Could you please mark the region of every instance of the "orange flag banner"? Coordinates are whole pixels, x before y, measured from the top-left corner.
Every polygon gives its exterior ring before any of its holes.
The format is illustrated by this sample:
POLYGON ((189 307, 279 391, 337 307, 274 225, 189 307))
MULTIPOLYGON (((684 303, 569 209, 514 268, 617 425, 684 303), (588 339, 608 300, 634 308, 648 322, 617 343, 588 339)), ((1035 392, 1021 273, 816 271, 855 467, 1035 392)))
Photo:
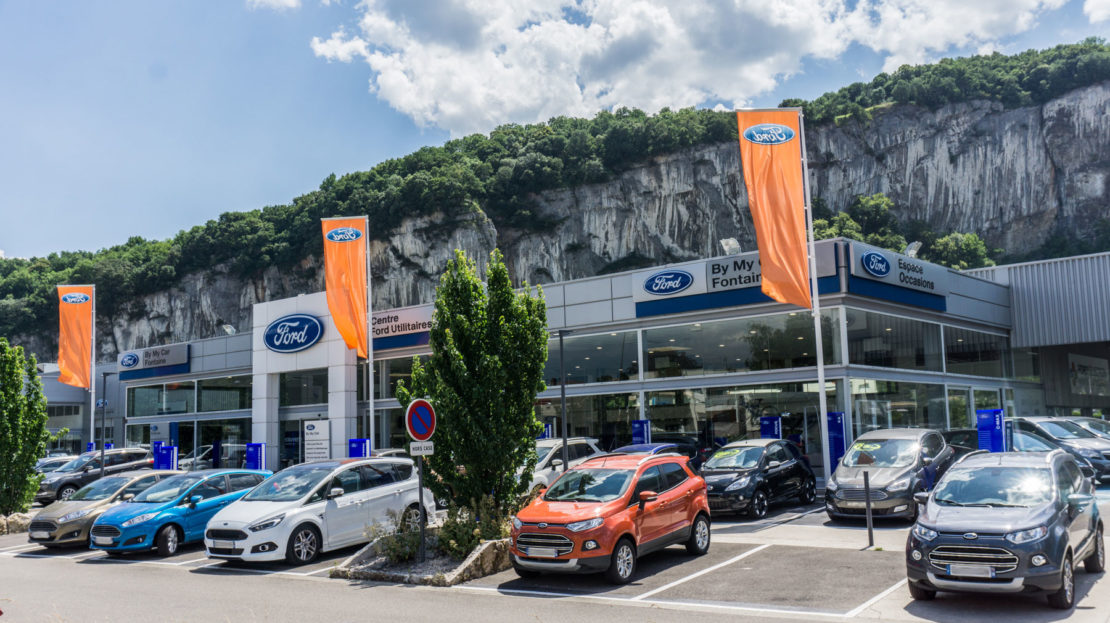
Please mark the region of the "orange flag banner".
POLYGON ((780 303, 790 303, 807 308, 812 307, 810 290, 801 145, 800 112, 795 110, 766 110, 762 111, 737 111, 742 166, 760 255, 763 293, 780 303))
POLYGON ((59 300, 59 346, 58 363, 60 371, 59 382, 72 386, 89 389, 91 380, 92 338, 94 311, 94 286, 88 285, 66 286, 58 285, 57 289, 59 300))
POLYGON ((369 350, 367 327, 367 234, 368 218, 362 217, 322 219, 326 284, 326 295, 329 309, 333 322, 348 348, 356 348, 359 357, 366 358, 369 350))

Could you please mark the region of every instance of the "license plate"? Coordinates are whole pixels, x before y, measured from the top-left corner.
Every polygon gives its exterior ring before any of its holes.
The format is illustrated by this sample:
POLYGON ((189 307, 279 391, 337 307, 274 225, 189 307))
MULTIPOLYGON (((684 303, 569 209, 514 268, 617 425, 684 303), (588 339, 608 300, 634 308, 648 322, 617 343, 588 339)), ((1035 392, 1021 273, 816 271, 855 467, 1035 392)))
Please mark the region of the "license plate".
POLYGON ((34 531, 29 533, 30 539, 43 540, 49 539, 49 532, 39 531, 34 531))
POLYGON ((218 540, 213 542, 213 549, 234 549, 235 542, 231 541, 226 541, 218 540))
POLYGON ((94 544, 99 545, 107 546, 113 544, 113 537, 104 537, 98 536, 93 538, 94 544))
POLYGON ((977 565, 948 565, 948 575, 960 577, 989 578, 994 578, 994 572, 993 567, 977 565))
POLYGON ((530 557, 549 558, 557 557, 558 554, 556 548, 552 548, 530 547, 527 552, 530 557))
POLYGON ((862 501, 841 501, 837 504, 843 508, 849 508, 856 509, 865 508, 866 503, 862 501))

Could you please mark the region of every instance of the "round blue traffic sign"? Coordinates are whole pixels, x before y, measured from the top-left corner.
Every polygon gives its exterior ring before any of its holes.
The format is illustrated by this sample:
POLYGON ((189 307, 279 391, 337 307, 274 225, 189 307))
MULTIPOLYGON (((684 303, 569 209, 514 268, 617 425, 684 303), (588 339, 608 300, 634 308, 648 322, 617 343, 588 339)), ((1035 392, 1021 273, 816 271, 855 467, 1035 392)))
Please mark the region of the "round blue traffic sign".
POLYGON ((409 435, 416 441, 426 441, 432 437, 436 426, 436 416, 431 403, 423 399, 415 399, 407 406, 405 421, 409 435))

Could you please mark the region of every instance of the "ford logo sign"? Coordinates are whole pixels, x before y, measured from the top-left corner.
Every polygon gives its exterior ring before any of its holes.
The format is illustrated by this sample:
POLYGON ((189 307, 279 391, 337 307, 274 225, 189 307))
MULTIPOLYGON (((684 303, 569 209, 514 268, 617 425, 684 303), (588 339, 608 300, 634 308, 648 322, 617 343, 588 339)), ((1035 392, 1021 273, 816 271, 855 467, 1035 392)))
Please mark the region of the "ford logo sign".
POLYGON ((973 532, 970 532, 963 534, 963 538, 967 540, 974 540, 978 539, 978 534, 973 532))
POLYGON ((655 273, 648 277, 644 283, 644 290, 650 294, 662 296, 675 294, 683 291, 689 288, 693 283, 694 277, 689 273, 682 270, 670 270, 655 273))
POLYGON ((303 314, 295 314, 280 318, 269 324, 264 332, 263 339, 265 345, 269 350, 280 353, 295 353, 309 348, 319 341, 323 332, 323 325, 318 319, 312 316, 303 314))
POLYGON ((139 357, 134 353, 127 353, 122 357, 120 361, 120 365, 125 368, 131 368, 136 366, 139 362, 139 357))
POLYGON ((80 304, 88 302, 91 298, 89 296, 83 293, 69 293, 62 296, 61 300, 66 303, 73 304, 80 304))
POLYGON ((349 242, 357 240, 361 238, 363 234, 359 229, 348 227, 340 227, 331 230, 326 233, 326 238, 331 241, 336 242, 349 242))
POLYGON ((311 432, 315 430, 315 425, 313 424, 309 424, 305 426, 306 430, 311 432))
POLYGON ((867 272, 876 277, 885 277, 891 272, 891 263, 881 254, 872 250, 863 254, 861 258, 862 266, 867 272))
POLYGON ((743 137, 750 142, 761 145, 778 145, 791 141, 795 136, 795 131, 788 126, 777 124, 764 123, 749 127, 743 133, 743 137))

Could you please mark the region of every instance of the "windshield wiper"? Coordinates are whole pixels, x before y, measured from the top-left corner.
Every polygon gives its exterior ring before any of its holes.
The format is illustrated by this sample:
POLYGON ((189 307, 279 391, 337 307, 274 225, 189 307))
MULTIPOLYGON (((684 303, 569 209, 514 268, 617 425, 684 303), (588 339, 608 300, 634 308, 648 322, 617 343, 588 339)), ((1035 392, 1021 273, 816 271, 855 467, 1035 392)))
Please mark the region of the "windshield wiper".
POLYGON ((984 505, 991 507, 1019 508, 1027 508, 1027 505, 1016 504, 994 503, 985 503, 984 505))
POLYGON ((984 503, 980 503, 958 502, 953 500, 945 499, 940 499, 938 498, 934 500, 939 504, 952 505, 962 507, 988 507, 991 505, 984 503))

